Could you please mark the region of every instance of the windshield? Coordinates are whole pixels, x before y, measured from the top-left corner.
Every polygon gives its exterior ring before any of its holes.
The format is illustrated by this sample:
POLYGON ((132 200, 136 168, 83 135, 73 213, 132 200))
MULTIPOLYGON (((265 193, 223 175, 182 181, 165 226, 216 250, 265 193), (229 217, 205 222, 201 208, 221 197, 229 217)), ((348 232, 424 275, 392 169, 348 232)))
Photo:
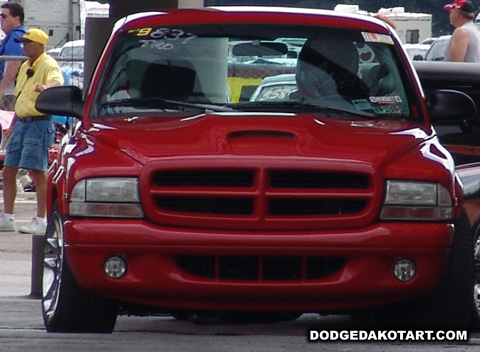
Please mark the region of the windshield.
POLYGON ((419 118, 411 115, 412 98, 405 87, 407 81, 398 67, 398 54, 390 36, 360 30, 278 24, 250 24, 211 24, 150 28, 139 28, 121 33, 109 58, 105 78, 97 95, 94 117, 138 113, 152 114, 178 112, 196 114, 200 111, 255 111, 294 112, 309 111, 346 112, 360 116, 402 119, 419 118))

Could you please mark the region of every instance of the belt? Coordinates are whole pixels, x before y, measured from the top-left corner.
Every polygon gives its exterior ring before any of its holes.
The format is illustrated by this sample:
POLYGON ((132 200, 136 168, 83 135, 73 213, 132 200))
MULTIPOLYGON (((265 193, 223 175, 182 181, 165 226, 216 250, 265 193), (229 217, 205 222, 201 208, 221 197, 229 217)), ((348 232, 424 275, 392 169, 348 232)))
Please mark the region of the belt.
POLYGON ((29 122, 39 121, 46 120, 50 120, 51 118, 51 116, 47 116, 43 115, 45 116, 34 116, 22 117, 18 117, 17 121, 24 123, 29 122))

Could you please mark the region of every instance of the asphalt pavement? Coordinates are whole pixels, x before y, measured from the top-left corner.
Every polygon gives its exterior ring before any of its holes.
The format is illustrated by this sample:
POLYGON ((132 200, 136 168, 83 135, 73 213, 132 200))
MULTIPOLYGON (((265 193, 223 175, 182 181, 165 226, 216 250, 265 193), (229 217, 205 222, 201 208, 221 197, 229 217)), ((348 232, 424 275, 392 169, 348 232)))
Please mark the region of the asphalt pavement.
MULTIPOLYGON (((34 241, 34 236, 30 234, 24 234, 18 232, 0 232, 0 297, 11 296, 30 296, 38 291, 38 282, 34 275, 32 275, 36 268, 32 263, 32 244, 34 241)), ((18 228, 29 223, 31 219, 36 213, 36 194, 33 192, 24 192, 19 186, 15 207, 15 213, 16 227, 18 228)), ((3 211, 3 194, 0 198, 0 211, 3 211)), ((38 242, 38 235, 36 240, 38 242)))

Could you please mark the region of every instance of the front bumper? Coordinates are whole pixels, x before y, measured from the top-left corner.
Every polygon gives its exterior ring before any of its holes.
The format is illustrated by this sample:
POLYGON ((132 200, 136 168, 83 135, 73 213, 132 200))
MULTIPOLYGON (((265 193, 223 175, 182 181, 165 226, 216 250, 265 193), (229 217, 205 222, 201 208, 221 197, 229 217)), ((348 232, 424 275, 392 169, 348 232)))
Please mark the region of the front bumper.
POLYGON ((200 231, 196 229, 161 229, 144 221, 129 221, 75 220, 66 221, 64 230, 66 258, 79 285, 102 295, 126 302, 182 309, 331 311, 372 306, 424 295, 432 291, 442 276, 454 230, 452 224, 432 223, 380 223, 370 227, 345 231, 299 232, 244 232, 200 231), (223 278, 216 273, 211 277, 199 275, 189 272, 179 265, 179 258, 214 258, 213 263, 221 263, 221 258, 255 258, 248 263, 264 263, 263 259, 298 258, 301 267, 312 258, 340 258, 342 263, 337 269, 325 276, 312 279, 303 275, 287 280, 284 275, 277 279, 250 278, 223 278), (415 277, 407 282, 397 281, 392 274, 392 265, 397 258, 409 258, 415 262, 417 269, 415 277), (105 274, 103 268, 104 260, 113 255, 124 257, 128 265, 127 273, 121 279, 111 279, 105 274))

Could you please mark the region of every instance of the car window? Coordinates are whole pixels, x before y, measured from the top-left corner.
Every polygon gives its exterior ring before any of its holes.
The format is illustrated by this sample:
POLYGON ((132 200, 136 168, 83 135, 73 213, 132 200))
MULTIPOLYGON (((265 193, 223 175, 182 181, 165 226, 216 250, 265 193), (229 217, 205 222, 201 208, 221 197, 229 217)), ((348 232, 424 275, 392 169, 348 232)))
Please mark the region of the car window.
POLYGON ((425 57, 426 61, 444 61, 445 51, 450 39, 450 36, 442 36, 435 40, 432 44, 425 57))
POLYGON ((84 58, 84 46, 75 46, 71 47, 66 47, 62 48, 62 49, 59 56, 62 58, 79 59, 83 60, 84 58))
POLYGON ((366 31, 304 26, 253 24, 250 29, 232 24, 218 24, 133 29, 120 34, 121 38, 111 53, 105 78, 97 95, 94 116, 106 116, 137 112, 149 112, 185 110, 186 105, 210 108, 256 111, 311 111, 322 108, 330 108, 382 118, 419 118, 411 115, 411 104, 415 103, 415 99, 409 95, 408 80, 397 67, 398 53, 390 36, 366 31))

